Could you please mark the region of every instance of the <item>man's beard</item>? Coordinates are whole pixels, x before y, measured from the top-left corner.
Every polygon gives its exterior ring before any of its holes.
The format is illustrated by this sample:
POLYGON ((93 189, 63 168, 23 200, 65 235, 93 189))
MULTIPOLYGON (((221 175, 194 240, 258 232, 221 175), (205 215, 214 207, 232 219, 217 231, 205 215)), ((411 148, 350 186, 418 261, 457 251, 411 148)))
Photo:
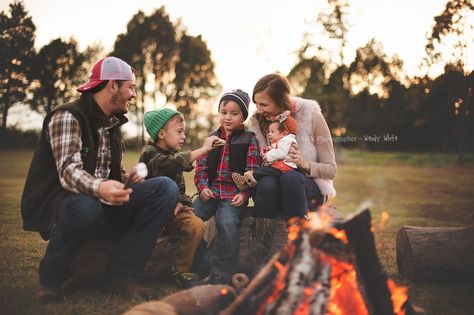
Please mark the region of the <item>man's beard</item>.
POLYGON ((112 103, 114 106, 114 114, 126 114, 128 110, 127 110, 126 106, 125 108, 121 108, 121 105, 126 102, 124 97, 121 97, 120 92, 115 93, 117 94, 112 95, 112 100, 111 98, 112 103))

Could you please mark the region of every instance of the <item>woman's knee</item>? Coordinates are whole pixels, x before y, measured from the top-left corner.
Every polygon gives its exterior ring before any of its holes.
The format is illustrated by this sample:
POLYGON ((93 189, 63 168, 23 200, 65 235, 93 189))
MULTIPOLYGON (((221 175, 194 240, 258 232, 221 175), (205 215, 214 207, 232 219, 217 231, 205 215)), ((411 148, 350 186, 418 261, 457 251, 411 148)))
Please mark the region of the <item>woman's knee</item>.
POLYGON ((297 171, 292 171, 284 173, 280 177, 280 181, 279 183, 281 188, 285 188, 286 189, 290 188, 299 189, 303 189, 304 187, 304 177, 305 175, 297 171))
POLYGON ((263 177, 258 181, 256 194, 264 194, 266 195, 269 194, 278 194, 279 190, 279 186, 278 179, 275 178, 270 176, 265 176, 267 177, 263 177))

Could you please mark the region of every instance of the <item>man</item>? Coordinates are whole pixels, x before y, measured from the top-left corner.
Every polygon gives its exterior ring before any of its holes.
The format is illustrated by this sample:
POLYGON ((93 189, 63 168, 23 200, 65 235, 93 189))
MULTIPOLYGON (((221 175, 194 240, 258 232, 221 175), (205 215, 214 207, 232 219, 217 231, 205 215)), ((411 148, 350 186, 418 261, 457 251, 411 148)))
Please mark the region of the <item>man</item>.
POLYGON ((128 176, 122 164, 123 144, 119 127, 128 121, 124 115, 128 110, 128 102, 136 97, 135 86, 135 76, 130 65, 115 57, 106 57, 95 64, 89 81, 77 89, 82 95, 78 100, 56 108, 46 116, 24 188, 21 204, 24 230, 41 232, 42 237, 50 240, 39 268, 40 286, 35 296, 42 302, 60 301, 62 297, 62 287, 71 274, 70 264, 77 249, 83 240, 98 237, 108 237, 117 241, 107 268, 106 279, 107 287, 114 292, 125 295, 139 294, 150 295, 150 289, 140 286, 135 278, 143 269, 150 255, 161 229, 172 216, 178 197, 177 185, 167 177, 159 177, 144 181, 137 175, 130 179, 131 187, 123 185, 128 176))

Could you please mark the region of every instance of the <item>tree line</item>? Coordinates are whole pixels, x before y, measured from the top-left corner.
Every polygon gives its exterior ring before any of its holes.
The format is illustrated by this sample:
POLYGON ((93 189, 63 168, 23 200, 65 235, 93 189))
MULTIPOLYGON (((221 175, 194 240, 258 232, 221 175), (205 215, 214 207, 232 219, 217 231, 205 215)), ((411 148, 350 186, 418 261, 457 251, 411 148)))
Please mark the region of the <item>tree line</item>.
POLYGON ((474 151, 474 101, 473 97, 474 71, 467 71, 468 52, 474 52, 474 39, 472 35, 474 23, 474 7, 471 0, 448 0, 443 11, 435 17, 432 29, 427 35, 425 50, 427 55, 420 63, 420 67, 427 70, 424 76, 409 78, 403 68, 403 61, 396 56, 387 56, 381 43, 373 39, 363 46, 357 49, 355 58, 348 65, 344 64, 347 32, 350 28, 348 0, 328 0, 328 10, 319 14, 317 18, 318 25, 322 25, 324 42, 332 41, 335 48, 329 50, 323 46, 323 41, 313 41, 310 36, 305 36, 301 47, 298 52, 298 61, 288 75, 293 88, 303 97, 318 100, 332 130, 332 134, 351 144, 367 148, 425 151, 459 152, 459 162, 462 163, 464 151, 474 151), (443 72, 436 77, 428 77, 428 69, 441 62, 445 64, 443 72), (379 135, 382 141, 377 141, 372 135, 379 135))
MULTIPOLYGON (((434 24, 426 40, 426 56, 419 65, 427 70, 424 76, 409 78, 403 68, 403 61, 396 56, 387 56, 381 44, 374 39, 356 50, 354 61, 344 63, 348 32, 351 27, 348 14, 350 7, 349 0, 327 0, 329 10, 318 13, 316 25, 322 29, 318 42, 305 34, 297 54, 298 61, 287 75, 294 90, 299 96, 315 99, 320 103, 333 135, 344 145, 354 145, 366 148, 426 151, 458 151, 461 163, 464 152, 474 150, 473 96, 474 72, 467 71, 468 52, 473 50, 473 7, 472 0, 447 0, 444 10, 434 18, 434 24), (428 76, 428 69, 441 62, 445 63, 444 71, 436 77, 428 76), (372 135, 386 138, 381 141, 373 141, 372 135), (325 46, 330 41, 333 45, 325 46)), ((141 126, 146 99, 162 104, 171 102, 185 115, 194 130, 190 138, 193 145, 209 131, 211 118, 200 119, 207 111, 201 110, 210 106, 222 90, 214 72, 215 64, 211 57, 211 53, 202 37, 189 35, 181 21, 172 21, 162 6, 148 15, 141 11, 132 16, 124 33, 118 35, 110 55, 119 57, 131 64, 137 72, 137 101, 130 106, 131 116, 137 126, 141 126)), ((45 115, 59 104, 65 103, 78 95, 73 88, 87 80, 88 71, 102 52, 101 47, 91 46, 80 52, 76 40, 55 39, 36 51, 34 47, 36 27, 21 1, 9 4, 9 12, 0 12, 0 102, 1 130, 6 130, 9 109, 19 103, 29 103, 32 109, 45 115)), ((143 127, 139 138, 143 140, 143 127)))
MULTIPOLYGON (((141 127, 140 138, 143 139, 142 118, 147 97, 155 104, 173 103, 189 120, 195 120, 199 114, 205 114, 210 111, 202 111, 202 107, 209 107, 220 91, 221 87, 214 72, 215 64, 211 57, 211 53, 202 37, 189 35, 184 25, 179 21, 172 22, 164 6, 147 15, 140 10, 128 22, 126 32, 118 35, 110 55, 117 56, 130 64, 136 70, 137 84, 137 100, 131 104, 130 110, 137 126, 141 127), (146 87, 151 84, 153 88, 146 87)), ((79 50, 78 43, 74 39, 64 40, 60 38, 54 39, 37 51, 34 48, 36 28, 23 3, 15 1, 9 5, 9 12, 0 12, 0 97, 1 132, 7 129, 8 110, 17 104, 26 103, 30 105, 31 109, 45 115, 58 105, 63 104, 78 96, 75 88, 87 80, 91 67, 103 52, 100 46, 89 46, 83 52, 79 50)), ((206 133, 209 126, 195 124, 195 135, 206 133)), ((195 137, 190 137, 191 141, 196 141, 195 137)))

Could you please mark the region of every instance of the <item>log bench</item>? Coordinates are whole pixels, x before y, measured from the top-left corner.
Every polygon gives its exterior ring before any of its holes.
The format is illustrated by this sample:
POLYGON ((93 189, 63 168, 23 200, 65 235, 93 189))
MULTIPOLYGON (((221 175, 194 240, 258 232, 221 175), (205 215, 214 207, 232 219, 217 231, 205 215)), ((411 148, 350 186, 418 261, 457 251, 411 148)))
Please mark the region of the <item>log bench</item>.
MULTIPOLYGON (((240 228, 240 254, 238 271, 253 275, 258 271, 256 268, 265 262, 287 242, 286 222, 283 218, 271 219, 256 218, 251 217, 252 209, 250 206, 246 212, 240 228)), ((110 256, 113 246, 112 242, 93 240, 84 243, 76 253, 72 263, 73 277, 74 284, 84 284, 94 282, 101 279, 105 272, 108 259, 110 256)), ((143 273, 144 278, 156 280, 162 280, 168 275, 172 264, 173 246, 177 239, 172 236, 165 236, 161 235, 158 239, 143 273)), ((212 246, 216 231, 214 217, 205 223, 206 229, 204 237, 208 243, 208 246, 212 246)))
MULTIPOLYGON (((258 218, 252 217, 252 207, 248 207, 245 213, 240 229, 240 251, 238 268, 238 272, 242 272, 250 276, 255 275, 259 270, 274 254, 280 250, 287 241, 287 237, 286 220, 281 217, 274 219, 258 218)), ((113 243, 102 241, 91 241, 83 244, 76 253, 72 263, 73 277, 73 282, 77 284, 83 284, 93 282, 100 280, 105 271, 108 259, 111 253, 113 243)), ((160 236, 157 241, 150 258, 144 270, 143 277, 148 279, 159 280, 166 278, 169 273, 172 263, 173 243, 177 240, 171 236, 160 236)), ((212 246, 216 231, 214 217, 205 223, 206 229, 204 237, 208 244, 208 246, 212 246)), ((339 214, 333 206, 330 210, 335 217, 340 218, 339 214)))

